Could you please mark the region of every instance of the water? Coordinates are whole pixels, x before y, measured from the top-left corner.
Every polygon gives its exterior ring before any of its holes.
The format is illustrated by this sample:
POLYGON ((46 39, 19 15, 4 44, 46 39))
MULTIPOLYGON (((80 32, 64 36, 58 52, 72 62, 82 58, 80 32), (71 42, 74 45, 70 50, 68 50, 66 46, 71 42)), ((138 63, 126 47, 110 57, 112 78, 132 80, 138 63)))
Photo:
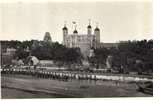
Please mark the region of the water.
POLYGON ((10 76, 5 75, 4 77, 2 74, 2 98, 59 98, 67 97, 65 98, 73 97, 117 97, 122 96, 126 97, 137 96, 148 96, 136 91, 133 84, 132 84, 121 82, 116 83, 115 81, 104 81, 100 80, 96 81, 92 80, 78 80, 74 79, 66 81, 59 80, 55 79, 56 80, 50 79, 36 78, 36 77, 24 75, 16 75, 10 76), (35 92, 38 91, 40 92, 35 92))
POLYGON ((4 87, 6 88, 1 88, 2 93, 1 91, 2 99, 12 99, 19 98, 17 99, 30 98, 61 98, 65 97, 66 98, 70 98, 71 97, 72 99, 72 96, 65 95, 55 94, 48 93, 42 92, 27 91, 24 90, 12 88, 8 88, 4 87))

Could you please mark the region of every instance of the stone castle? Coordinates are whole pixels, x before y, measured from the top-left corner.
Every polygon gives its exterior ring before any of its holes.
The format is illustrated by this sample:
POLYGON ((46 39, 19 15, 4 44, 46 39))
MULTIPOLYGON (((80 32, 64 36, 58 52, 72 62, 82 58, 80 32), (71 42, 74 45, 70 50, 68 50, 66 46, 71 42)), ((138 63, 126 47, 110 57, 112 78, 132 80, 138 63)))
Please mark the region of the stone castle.
POLYGON ((65 23, 65 26, 64 24, 63 31, 63 44, 67 47, 72 48, 76 48, 76 47, 80 48, 81 51, 85 58, 86 57, 90 54, 89 53, 91 48, 100 48, 100 29, 99 29, 97 24, 96 29, 95 27, 94 31, 92 31, 92 27, 90 23, 89 21, 89 25, 87 27, 87 34, 82 34, 78 33, 78 32, 76 28, 76 26, 72 34, 70 34, 68 33, 68 29, 65 23))
MULTIPOLYGON (((116 43, 104 43, 100 42, 100 29, 99 29, 97 24, 94 30, 93 30, 91 25, 90 22, 89 20, 89 24, 87 26, 87 32, 86 34, 82 34, 78 33, 77 28, 76 30, 76 25, 73 32, 74 33, 70 33, 69 35, 68 28, 66 25, 66 22, 62 30, 63 32, 63 45, 64 45, 69 48, 78 48, 76 47, 80 48, 81 52, 86 59, 87 56, 91 56, 90 55, 91 48, 95 48, 94 49, 102 47, 101 48, 105 47, 103 48, 108 48, 108 49, 112 47, 113 47, 117 48, 118 46, 118 44, 116 43)), ((46 32, 44 36, 43 42, 44 41, 46 43, 52 43, 52 39, 49 32, 46 32)), ((77 24, 73 24, 75 25, 77 24)))

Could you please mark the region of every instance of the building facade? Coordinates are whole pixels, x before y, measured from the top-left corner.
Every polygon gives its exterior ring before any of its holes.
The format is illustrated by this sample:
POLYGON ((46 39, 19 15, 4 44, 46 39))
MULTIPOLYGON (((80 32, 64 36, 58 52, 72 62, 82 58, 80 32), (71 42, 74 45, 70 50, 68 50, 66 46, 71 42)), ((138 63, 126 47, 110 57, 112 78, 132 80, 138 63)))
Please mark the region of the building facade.
POLYGON ((81 51, 84 56, 85 57, 89 55, 89 52, 91 48, 99 48, 100 46, 100 30, 97 25, 95 29, 93 30, 95 31, 92 31, 92 27, 89 22, 89 25, 87 27, 87 34, 82 34, 78 33, 77 29, 75 28, 72 34, 70 34, 68 33, 68 29, 65 23, 65 26, 64 24, 63 31, 63 44, 67 47, 72 48, 76 48, 76 47, 80 48, 81 51))

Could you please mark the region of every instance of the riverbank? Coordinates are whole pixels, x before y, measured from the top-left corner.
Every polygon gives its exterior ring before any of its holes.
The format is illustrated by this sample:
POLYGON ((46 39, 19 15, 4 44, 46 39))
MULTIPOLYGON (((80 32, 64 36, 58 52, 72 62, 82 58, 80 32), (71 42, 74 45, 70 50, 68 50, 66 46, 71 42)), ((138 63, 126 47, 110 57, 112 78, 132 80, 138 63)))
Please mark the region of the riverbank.
POLYGON ((53 98, 57 97, 61 98, 66 98, 70 97, 71 98, 75 97, 79 98, 86 97, 128 97, 150 97, 151 95, 141 93, 141 92, 136 91, 136 87, 135 83, 116 82, 114 81, 104 81, 100 80, 96 81, 82 80, 71 80, 65 81, 53 80, 38 78, 32 77, 34 76, 20 75, 2 75, 1 79, 2 93, 2 98, 53 98))

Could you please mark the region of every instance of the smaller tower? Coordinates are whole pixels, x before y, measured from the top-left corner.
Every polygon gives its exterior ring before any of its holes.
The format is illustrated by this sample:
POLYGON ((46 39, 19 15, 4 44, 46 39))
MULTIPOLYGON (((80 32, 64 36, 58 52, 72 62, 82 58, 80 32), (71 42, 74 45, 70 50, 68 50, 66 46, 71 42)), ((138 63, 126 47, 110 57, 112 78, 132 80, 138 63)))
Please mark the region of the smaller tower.
POLYGON ((91 49, 93 43, 92 42, 92 33, 91 20, 89 18, 89 25, 87 27, 87 35, 88 41, 90 44, 89 43, 91 49))
POLYGON ((73 35, 74 33, 73 38, 72 48, 73 47, 77 47, 77 44, 78 32, 76 28, 77 27, 76 22, 73 22, 74 26, 75 30, 74 28, 73 35))
POLYGON ((95 47, 95 48, 99 48, 100 46, 100 29, 98 27, 98 22, 94 31, 95 39, 95 43, 96 41, 95 45, 96 44, 95 47))
POLYGON ((66 26, 66 21, 64 22, 63 33, 63 45, 67 45, 67 38, 66 38, 68 34, 68 28, 66 26))
POLYGON ((73 31, 73 34, 76 34, 77 36, 78 32, 76 29, 73 31))
POLYGON ((91 24, 91 20, 89 18, 89 25, 87 27, 87 34, 90 35, 92 34, 92 29, 91 24))
POLYGON ((76 22, 73 22, 74 26, 75 30, 74 28, 73 34, 76 34, 77 36, 78 32, 76 28, 77 27, 76 22))

